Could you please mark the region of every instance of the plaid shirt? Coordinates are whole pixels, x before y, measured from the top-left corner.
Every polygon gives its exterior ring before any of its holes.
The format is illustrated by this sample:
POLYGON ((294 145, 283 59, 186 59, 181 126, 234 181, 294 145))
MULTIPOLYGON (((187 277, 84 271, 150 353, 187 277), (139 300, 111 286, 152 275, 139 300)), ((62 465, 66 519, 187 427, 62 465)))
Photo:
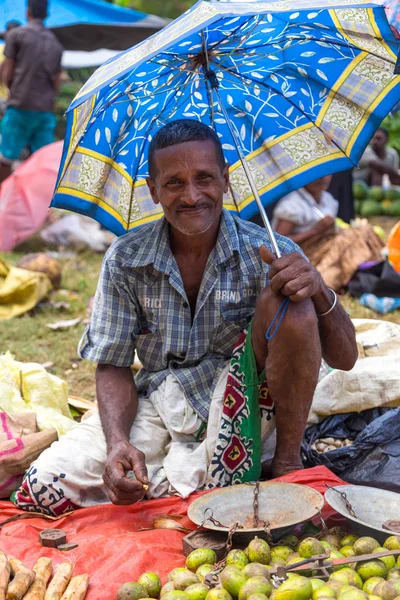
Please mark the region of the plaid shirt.
MULTIPOLYGON (((252 223, 244 221, 224 210, 217 243, 208 260, 197 299, 196 311, 192 322, 191 311, 178 267, 170 248, 168 222, 164 219, 141 227, 119 238, 108 251, 104 260, 97 289, 91 321, 80 344, 80 355, 95 362, 128 368, 133 362, 135 350, 144 367, 135 378, 139 396, 148 395, 158 387, 169 374, 174 374, 179 381, 187 398, 198 415, 206 422, 215 384, 222 369, 230 359, 240 333, 249 323, 254 313, 257 299, 262 289, 269 284, 269 268, 260 258, 259 249, 262 244, 271 247, 265 230, 252 223)), ((291 240, 277 236, 282 254, 300 250, 291 240)))

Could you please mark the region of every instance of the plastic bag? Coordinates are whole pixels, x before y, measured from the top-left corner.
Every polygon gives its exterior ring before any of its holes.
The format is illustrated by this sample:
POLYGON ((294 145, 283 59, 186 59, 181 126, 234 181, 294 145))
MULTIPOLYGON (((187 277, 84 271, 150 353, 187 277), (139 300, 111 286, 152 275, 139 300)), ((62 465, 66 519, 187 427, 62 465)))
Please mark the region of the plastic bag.
POLYGON ((52 244, 58 246, 64 246, 78 250, 82 250, 86 248, 90 248, 95 251, 104 252, 111 244, 115 237, 113 234, 101 229, 100 225, 88 217, 77 215, 69 215, 54 223, 41 232, 42 239, 48 244, 52 244))
POLYGON ((382 406, 394 408, 400 405, 400 371, 398 367, 400 359, 400 324, 372 319, 354 319, 353 323, 355 327, 359 358, 351 371, 331 370, 319 382, 315 392, 308 420, 309 425, 315 424, 334 414, 357 413, 382 406))
POLYGON ((60 437, 68 432, 75 423, 68 406, 68 386, 65 381, 47 372, 45 368, 35 363, 23 363, 16 361, 9 352, 4 355, 0 355, 0 405, 2 410, 8 413, 24 413, 29 411, 36 412, 39 430, 56 429, 60 437))
POLYGON ((387 297, 396 298, 400 297, 400 276, 388 261, 384 261, 365 268, 359 268, 354 275, 348 285, 348 290, 351 296, 358 298, 366 293, 371 293, 378 297, 387 297))
POLYGON ((10 319, 14 317, 19 316, 33 309, 40 301, 44 299, 53 288, 51 281, 45 274, 31 271, 11 266, 5 262, 0 257, 0 319, 10 319))
POLYGON ((377 297, 376 295, 369 293, 365 293, 358 299, 361 305, 371 309, 382 314, 387 314, 399 308, 400 308, 400 298, 382 297, 377 297))
POLYGON ((304 465, 308 467, 324 465, 344 480, 352 484, 372 486, 393 491, 400 493, 400 408, 386 408, 382 407, 361 412, 332 415, 320 423, 307 428, 304 437, 302 445, 302 457, 304 465), (353 445, 336 449, 324 454, 319 453, 311 449, 311 445, 318 439, 329 437, 342 439, 347 438, 354 441, 353 445))

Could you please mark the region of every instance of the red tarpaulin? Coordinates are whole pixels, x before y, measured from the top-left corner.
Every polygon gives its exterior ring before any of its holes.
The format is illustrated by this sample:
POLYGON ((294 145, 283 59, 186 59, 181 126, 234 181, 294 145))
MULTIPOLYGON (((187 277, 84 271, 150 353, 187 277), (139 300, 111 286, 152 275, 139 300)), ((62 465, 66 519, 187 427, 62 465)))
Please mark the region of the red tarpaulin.
MULTIPOLYGON (((154 517, 161 514, 171 514, 186 515, 188 505, 200 494, 196 494, 187 500, 172 497, 141 502, 130 507, 118 507, 111 505, 82 509, 69 516, 54 522, 39 518, 35 518, 13 522, 2 527, 0 535, 0 547, 8 555, 16 556, 31 568, 39 557, 44 556, 52 558, 54 566, 69 559, 74 563, 74 575, 86 573, 90 574, 90 588, 87 596, 87 600, 113 600, 120 585, 128 581, 135 581, 144 571, 151 570, 159 574, 164 584, 167 575, 173 568, 184 565, 185 559, 182 549, 182 539, 185 534, 172 530, 140 531, 144 528, 151 528, 154 517), (67 534, 67 541, 79 543, 79 547, 69 552, 63 552, 41 546, 38 533, 47 528, 63 528, 67 534)), ((285 476, 276 480, 307 485, 324 494, 326 490, 326 485, 344 485, 343 481, 338 478, 325 467, 316 467, 285 476)), ((24 513, 14 508, 9 502, 0 502, 0 522, 11 516, 24 513)), ((325 519, 330 518, 335 514, 329 507, 325 506, 323 513, 325 519)), ((186 518, 179 522, 184 526, 194 528, 193 524, 186 518)))

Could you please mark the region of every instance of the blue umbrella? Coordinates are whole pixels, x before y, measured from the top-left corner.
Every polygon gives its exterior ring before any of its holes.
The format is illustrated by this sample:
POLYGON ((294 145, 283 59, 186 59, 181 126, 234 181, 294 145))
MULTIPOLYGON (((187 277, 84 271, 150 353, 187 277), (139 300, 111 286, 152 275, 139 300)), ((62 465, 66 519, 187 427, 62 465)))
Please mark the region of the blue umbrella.
MULTIPOLYGON (((124 50, 152 35, 166 25, 170 21, 138 11, 120 7, 101 0, 51 0, 49 6, 49 17, 46 22, 47 26, 55 32, 66 50, 93 50, 104 48, 119 50, 124 50)), ((25 23, 26 19, 27 0, 0 0, 0 32, 4 33, 8 22, 14 20, 25 23)))
POLYGON ((216 129, 231 167, 231 188, 224 201, 224 206, 247 220, 260 210, 277 254, 278 250, 263 207, 290 192, 324 175, 353 167, 357 164, 368 142, 381 121, 400 99, 400 77, 393 74, 397 53, 397 46, 381 4, 349 0, 284 0, 253 3, 224 3, 199 1, 193 8, 156 35, 100 67, 83 88, 68 111, 68 131, 56 193, 52 205, 89 215, 117 234, 159 218, 163 213, 152 201, 146 185, 148 145, 155 132, 171 119, 188 118, 201 120, 216 129))

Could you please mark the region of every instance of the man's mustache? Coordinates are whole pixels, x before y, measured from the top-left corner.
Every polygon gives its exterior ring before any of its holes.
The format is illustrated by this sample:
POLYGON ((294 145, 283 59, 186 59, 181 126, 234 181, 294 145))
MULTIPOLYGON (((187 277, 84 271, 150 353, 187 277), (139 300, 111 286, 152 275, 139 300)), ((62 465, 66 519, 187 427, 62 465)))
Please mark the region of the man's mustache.
POLYGON ((183 210, 181 211, 188 210, 200 210, 204 208, 209 208, 210 204, 206 203, 202 202, 204 203, 198 203, 194 205, 186 204, 180 204, 177 206, 177 210, 183 210))

